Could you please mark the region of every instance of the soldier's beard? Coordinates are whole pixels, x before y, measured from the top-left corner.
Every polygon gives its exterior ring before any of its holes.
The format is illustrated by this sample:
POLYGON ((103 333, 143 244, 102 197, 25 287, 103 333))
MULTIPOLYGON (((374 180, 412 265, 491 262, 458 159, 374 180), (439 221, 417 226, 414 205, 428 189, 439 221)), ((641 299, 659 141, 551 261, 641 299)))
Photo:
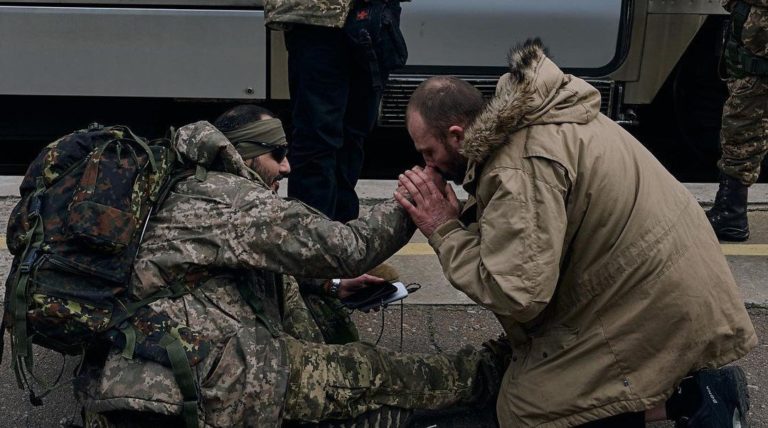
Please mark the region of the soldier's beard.
POLYGON ((276 192, 279 188, 279 181, 284 177, 279 173, 275 174, 271 172, 266 168, 257 163, 254 167, 255 171, 270 188, 272 191, 276 192))

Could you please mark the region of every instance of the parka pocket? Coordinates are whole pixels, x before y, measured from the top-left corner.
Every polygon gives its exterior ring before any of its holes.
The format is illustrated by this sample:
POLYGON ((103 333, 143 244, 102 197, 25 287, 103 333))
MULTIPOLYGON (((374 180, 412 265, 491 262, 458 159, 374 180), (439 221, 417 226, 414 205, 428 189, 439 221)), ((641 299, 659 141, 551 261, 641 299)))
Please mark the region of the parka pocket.
POLYGON ((548 360, 556 359, 568 349, 577 341, 579 331, 577 328, 566 326, 556 326, 545 331, 540 335, 532 336, 529 350, 522 363, 523 369, 535 367, 541 364, 546 364, 548 360))

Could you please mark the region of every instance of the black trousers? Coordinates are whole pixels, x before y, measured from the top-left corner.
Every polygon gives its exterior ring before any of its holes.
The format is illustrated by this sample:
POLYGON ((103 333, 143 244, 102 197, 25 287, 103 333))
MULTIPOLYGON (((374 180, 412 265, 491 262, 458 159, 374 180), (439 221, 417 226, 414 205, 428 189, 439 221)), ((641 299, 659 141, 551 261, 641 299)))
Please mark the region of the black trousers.
POLYGON ((645 428, 645 412, 639 412, 637 413, 626 413, 595 421, 580 425, 580 427, 587 428, 645 428))
POLYGON ((359 213, 359 201, 354 189, 359 178, 364 156, 363 145, 376 120, 382 90, 374 88, 369 67, 355 58, 355 47, 342 29, 303 25, 296 25, 284 34, 289 57, 289 86, 291 98, 293 131, 289 154, 292 172, 288 179, 288 195, 313 207, 335 220, 344 222, 357 218, 359 213))

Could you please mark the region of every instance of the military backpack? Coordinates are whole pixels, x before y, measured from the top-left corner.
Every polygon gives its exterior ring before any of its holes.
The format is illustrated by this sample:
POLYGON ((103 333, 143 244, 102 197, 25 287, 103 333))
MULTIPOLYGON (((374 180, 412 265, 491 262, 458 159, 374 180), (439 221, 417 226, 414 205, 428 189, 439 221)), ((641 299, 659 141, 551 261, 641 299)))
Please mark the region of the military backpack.
MULTIPOLYGON (((30 165, 20 187, 21 200, 12 211, 7 230, 8 249, 15 256, 7 279, 3 325, 11 333, 12 363, 20 387, 29 389, 33 404, 40 404, 40 399, 53 387, 33 374, 32 343, 70 356, 83 354, 90 348, 117 345, 129 359, 135 354, 172 367, 185 400, 184 411, 188 425, 197 425, 197 398, 190 367, 206 356, 210 345, 194 335, 190 330, 151 310, 149 303, 160 298, 184 294, 186 290, 167 290, 143 300, 130 299, 129 284, 134 260, 153 209, 159 205, 167 192, 178 180, 191 174, 176 173, 173 153, 166 140, 149 142, 122 126, 103 127, 96 125, 61 138, 47 146, 30 165), (41 395, 35 395, 29 377, 48 390, 41 395)), ((0 333, 0 358, 2 354, 2 337, 0 333)))

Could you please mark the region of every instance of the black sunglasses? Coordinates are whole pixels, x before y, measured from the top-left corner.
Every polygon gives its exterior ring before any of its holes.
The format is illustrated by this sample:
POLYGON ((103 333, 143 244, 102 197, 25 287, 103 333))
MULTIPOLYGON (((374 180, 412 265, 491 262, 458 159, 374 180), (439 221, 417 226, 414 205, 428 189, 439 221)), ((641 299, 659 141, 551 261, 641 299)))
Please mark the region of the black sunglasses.
POLYGON ((288 153, 288 148, 286 147, 279 147, 274 149, 270 152, 270 153, 274 160, 278 162, 279 163, 283 161, 286 157, 288 153))
POLYGON ((258 144, 258 145, 271 149, 270 153, 274 160, 280 163, 286 158, 288 151, 288 146, 283 146, 275 148, 266 144, 262 143, 258 141, 250 141, 246 140, 241 142, 245 143, 258 144))

